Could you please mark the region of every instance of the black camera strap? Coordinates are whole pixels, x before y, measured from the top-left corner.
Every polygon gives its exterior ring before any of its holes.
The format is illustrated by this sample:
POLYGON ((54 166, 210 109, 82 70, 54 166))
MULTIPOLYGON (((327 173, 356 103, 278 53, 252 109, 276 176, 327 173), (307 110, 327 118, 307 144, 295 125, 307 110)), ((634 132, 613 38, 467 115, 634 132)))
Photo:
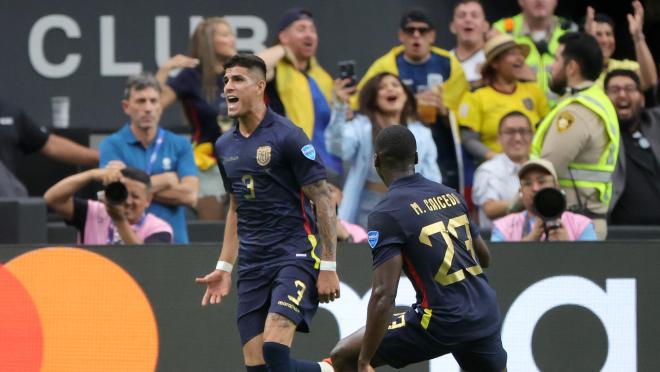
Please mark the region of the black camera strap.
POLYGON ((572 183, 573 188, 575 192, 578 204, 579 211, 583 211, 587 210, 585 206, 583 206, 579 192, 573 175, 570 166, 567 169, 569 173, 572 183))

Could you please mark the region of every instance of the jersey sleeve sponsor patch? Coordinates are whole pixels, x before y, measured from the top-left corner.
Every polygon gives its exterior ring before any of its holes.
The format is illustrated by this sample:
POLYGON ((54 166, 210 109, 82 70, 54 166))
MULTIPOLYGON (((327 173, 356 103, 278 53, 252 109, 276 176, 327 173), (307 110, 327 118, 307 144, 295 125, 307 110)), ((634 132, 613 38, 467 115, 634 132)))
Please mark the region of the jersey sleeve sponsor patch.
POLYGON ((312 144, 308 144, 304 146, 301 149, 302 152, 305 157, 311 160, 315 160, 316 158, 316 153, 315 149, 312 144))
POLYGON ((368 243, 372 249, 377 245, 379 238, 379 232, 377 231, 369 231, 367 234, 368 239, 368 243))

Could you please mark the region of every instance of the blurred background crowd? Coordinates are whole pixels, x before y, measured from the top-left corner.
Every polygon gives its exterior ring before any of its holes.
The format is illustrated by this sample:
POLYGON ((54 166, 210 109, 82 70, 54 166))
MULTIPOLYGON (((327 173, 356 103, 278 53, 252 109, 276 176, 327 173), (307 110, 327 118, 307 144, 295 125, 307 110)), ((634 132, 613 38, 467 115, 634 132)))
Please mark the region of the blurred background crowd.
MULTIPOLYGON (((278 19, 269 20, 272 43, 249 49, 266 61, 268 69, 267 105, 302 128, 325 163, 338 211, 338 240, 364 243, 367 215, 388 191, 373 167, 373 140, 380 130, 390 125, 406 125, 416 137, 418 150, 417 173, 453 188, 465 198, 484 235, 493 241, 576 240, 604 240, 609 226, 660 226, 660 108, 656 108, 658 76, 648 18, 660 19, 660 9, 639 1, 620 1, 614 6, 552 0, 522 0, 507 2, 460 0, 397 7, 396 22, 380 26, 390 32, 391 45, 384 49, 369 44, 370 29, 377 12, 364 10, 365 24, 350 24, 354 38, 340 40, 347 45, 359 43, 360 56, 351 56, 333 40, 335 48, 321 46, 326 37, 347 31, 332 28, 331 16, 311 5, 276 11, 278 19), (538 193, 547 188, 561 193, 538 193)), ((63 96, 52 96, 50 115, 26 100, 4 91, 0 100, 0 207, 6 211, 31 210, 36 196, 48 207, 47 222, 53 229, 48 241, 94 244, 188 243, 196 240, 190 230, 206 226, 220 232, 227 199, 213 149, 217 137, 234 129, 223 93, 223 63, 241 49, 241 16, 209 16, 192 22, 187 52, 160 54, 157 68, 129 73, 122 90, 100 94, 91 86, 85 98, 91 102, 115 97, 103 107, 115 113, 107 115, 63 96), (72 120, 77 115, 94 124, 84 125, 72 120), (55 239, 55 231, 70 232, 55 239)), ((39 73, 57 78, 76 55, 53 57, 39 73)), ((75 39, 76 26, 56 17, 67 36, 75 39)), ((30 31, 30 59, 34 63, 40 52, 32 49, 36 26, 30 31)), ((112 59, 114 69, 132 71, 129 65, 112 59)), ((114 19, 100 17, 101 29, 114 19)), ((43 51, 51 40, 42 32, 43 51)), ((32 84, 20 91, 40 90, 32 84)))

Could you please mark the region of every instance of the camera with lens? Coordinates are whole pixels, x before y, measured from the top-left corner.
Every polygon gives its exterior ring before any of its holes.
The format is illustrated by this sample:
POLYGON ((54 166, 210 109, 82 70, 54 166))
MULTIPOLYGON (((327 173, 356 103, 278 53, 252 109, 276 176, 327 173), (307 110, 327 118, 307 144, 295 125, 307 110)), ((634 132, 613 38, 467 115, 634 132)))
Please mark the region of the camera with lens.
POLYGON ((121 181, 118 181, 107 184, 104 190, 104 198, 108 204, 117 205, 124 203, 128 197, 128 191, 125 185, 121 181))
POLYGON ((547 231, 560 227, 558 221, 563 213, 566 209, 566 198, 564 194, 561 190, 554 188, 545 188, 538 191, 535 195, 533 201, 533 206, 537 214, 542 220, 547 231))

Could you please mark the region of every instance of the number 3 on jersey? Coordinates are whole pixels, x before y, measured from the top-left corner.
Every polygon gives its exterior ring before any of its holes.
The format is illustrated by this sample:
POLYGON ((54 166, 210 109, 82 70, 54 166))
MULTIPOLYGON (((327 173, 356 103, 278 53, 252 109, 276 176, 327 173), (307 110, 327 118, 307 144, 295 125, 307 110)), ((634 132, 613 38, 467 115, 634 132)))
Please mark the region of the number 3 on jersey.
POLYGON ((254 184, 254 180, 252 176, 250 175, 244 175, 241 179, 242 182, 247 189, 249 191, 245 194, 244 195, 245 199, 255 199, 256 195, 255 194, 254 184))
POLYGON ((447 247, 441 266, 435 276, 435 280, 444 286, 458 282, 466 278, 464 270, 474 276, 483 272, 475 256, 469 226, 468 217, 464 214, 448 220, 446 227, 444 222, 440 221, 423 227, 419 236, 419 241, 424 244, 433 247, 429 236, 439 233, 442 235, 447 247), (465 245, 476 265, 465 268, 460 268, 452 273, 448 273, 451 268, 455 252, 453 238, 458 239, 458 235, 456 229, 460 227, 464 227, 466 232, 467 238, 465 245))

